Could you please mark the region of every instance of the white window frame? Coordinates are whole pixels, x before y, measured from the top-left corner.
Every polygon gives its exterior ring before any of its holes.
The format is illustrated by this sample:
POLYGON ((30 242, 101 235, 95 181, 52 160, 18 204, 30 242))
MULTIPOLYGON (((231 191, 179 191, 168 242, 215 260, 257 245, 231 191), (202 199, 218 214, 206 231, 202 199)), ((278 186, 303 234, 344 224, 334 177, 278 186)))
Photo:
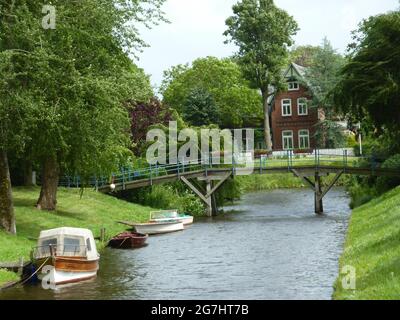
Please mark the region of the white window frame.
POLYGON ((307 129, 302 129, 298 131, 298 143, 299 149, 304 150, 310 149, 311 142, 310 141, 310 131, 307 129), (307 138, 308 144, 308 146, 306 146, 302 147, 302 145, 301 140, 305 138, 307 138), (307 132, 307 134, 302 134, 302 132, 307 132))
POLYGON ((308 103, 306 98, 298 98, 297 101, 298 111, 298 115, 301 116, 308 116, 309 113, 308 108, 308 103), (301 111, 300 106, 305 106, 306 110, 306 112, 304 113, 299 112, 301 111))
POLYGON ((294 134, 293 130, 285 130, 283 131, 282 132, 282 146, 283 150, 294 150, 294 134), (285 133, 289 133, 291 134, 292 148, 286 148, 285 143, 285 139, 288 139, 289 137, 290 136, 285 136, 285 133))
POLYGON ((299 91, 300 89, 300 85, 298 81, 290 81, 288 84, 288 91, 299 91))
POLYGON ((291 117, 292 115, 292 100, 290 99, 282 99, 281 104, 281 109, 283 118, 284 117, 291 117), (285 108, 286 108, 289 107, 289 109, 290 113, 285 113, 285 108), (284 102, 286 102, 289 101, 291 102, 288 104, 284 102))

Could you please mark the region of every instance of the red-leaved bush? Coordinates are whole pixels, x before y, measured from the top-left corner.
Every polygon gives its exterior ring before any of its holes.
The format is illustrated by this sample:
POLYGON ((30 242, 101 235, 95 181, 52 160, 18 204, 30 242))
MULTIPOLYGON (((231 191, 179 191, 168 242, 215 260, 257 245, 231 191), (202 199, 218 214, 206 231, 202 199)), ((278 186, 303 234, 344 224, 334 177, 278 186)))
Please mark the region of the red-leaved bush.
POLYGON ((133 151, 138 157, 144 152, 143 148, 146 143, 146 136, 148 131, 150 127, 159 124, 168 126, 169 122, 173 120, 173 115, 171 110, 165 105, 156 98, 152 98, 149 102, 145 103, 138 103, 131 101, 127 101, 127 106, 130 113, 131 123, 131 130, 134 147, 133 151))

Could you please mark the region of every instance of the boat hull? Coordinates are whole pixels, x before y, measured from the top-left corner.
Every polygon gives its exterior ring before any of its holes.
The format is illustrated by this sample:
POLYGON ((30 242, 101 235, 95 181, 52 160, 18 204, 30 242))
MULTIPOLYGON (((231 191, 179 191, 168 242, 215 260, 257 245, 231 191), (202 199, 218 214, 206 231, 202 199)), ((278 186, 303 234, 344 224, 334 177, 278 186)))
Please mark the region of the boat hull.
POLYGON ((136 224, 132 226, 135 228, 136 232, 144 234, 152 235, 169 233, 176 232, 184 230, 184 225, 182 221, 178 222, 162 223, 157 222, 145 224, 136 224))
POLYGON ((45 266, 53 266, 51 281, 56 285, 60 285, 79 282, 89 280, 94 278, 97 276, 97 272, 99 268, 99 259, 95 260, 87 260, 83 258, 73 257, 52 257, 48 258, 43 258, 35 260, 34 263, 35 267, 39 270, 38 275, 38 279, 41 280, 48 274, 41 272, 45 266))
POLYGON ((109 245, 110 247, 118 249, 129 249, 140 248, 146 245, 146 240, 148 239, 148 235, 135 233, 127 232, 119 235, 110 240, 109 245))
MULTIPOLYGON (((76 273, 78 272, 73 272, 57 271, 56 268, 53 272, 52 278, 53 284, 58 285, 60 285, 71 284, 94 279, 97 277, 97 272, 84 272, 76 273)), ((38 274, 38 279, 42 281, 44 276, 46 275, 42 274, 38 274)))

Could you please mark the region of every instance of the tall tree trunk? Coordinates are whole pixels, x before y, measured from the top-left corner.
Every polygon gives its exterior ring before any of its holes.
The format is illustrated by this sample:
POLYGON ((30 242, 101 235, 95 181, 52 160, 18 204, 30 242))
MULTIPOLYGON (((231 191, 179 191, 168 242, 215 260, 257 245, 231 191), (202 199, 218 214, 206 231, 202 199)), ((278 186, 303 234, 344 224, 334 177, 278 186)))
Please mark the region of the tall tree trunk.
POLYGON ((262 94, 263 98, 264 116, 264 132, 266 147, 268 152, 272 152, 272 146, 271 129, 269 111, 268 96, 267 92, 263 92, 262 94))
POLYGON ((0 149, 0 228, 5 229, 8 233, 16 234, 16 227, 14 210, 13 205, 12 192, 10 175, 8 161, 7 153, 3 150, 0 149))
POLYGON ((28 160, 25 160, 24 163, 24 185, 28 187, 32 186, 34 185, 33 176, 32 161, 28 160))
POLYGON ((56 210, 57 198, 57 191, 59 180, 59 165, 56 157, 48 157, 44 162, 42 170, 42 183, 40 195, 39 199, 37 203, 37 208, 41 210, 46 210, 51 211, 56 210))

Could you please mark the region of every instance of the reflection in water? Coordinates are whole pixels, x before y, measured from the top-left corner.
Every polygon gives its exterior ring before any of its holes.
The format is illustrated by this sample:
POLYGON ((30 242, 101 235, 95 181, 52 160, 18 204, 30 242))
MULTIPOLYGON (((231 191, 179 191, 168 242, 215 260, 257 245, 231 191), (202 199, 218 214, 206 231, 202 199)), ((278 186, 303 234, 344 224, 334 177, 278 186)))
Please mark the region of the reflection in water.
POLYGON ((50 291, 43 290, 40 285, 9 289, 0 294, 0 299, 244 299, 330 299, 333 291, 332 286, 338 272, 338 262, 344 240, 350 211, 347 197, 342 189, 334 189, 327 196, 324 202, 326 215, 318 217, 313 214, 313 195, 308 189, 302 190, 278 190, 270 192, 248 194, 237 204, 224 209, 233 212, 213 219, 202 219, 183 232, 148 238, 149 245, 143 249, 131 251, 115 250, 108 249, 102 254, 99 275, 96 280, 50 291))

